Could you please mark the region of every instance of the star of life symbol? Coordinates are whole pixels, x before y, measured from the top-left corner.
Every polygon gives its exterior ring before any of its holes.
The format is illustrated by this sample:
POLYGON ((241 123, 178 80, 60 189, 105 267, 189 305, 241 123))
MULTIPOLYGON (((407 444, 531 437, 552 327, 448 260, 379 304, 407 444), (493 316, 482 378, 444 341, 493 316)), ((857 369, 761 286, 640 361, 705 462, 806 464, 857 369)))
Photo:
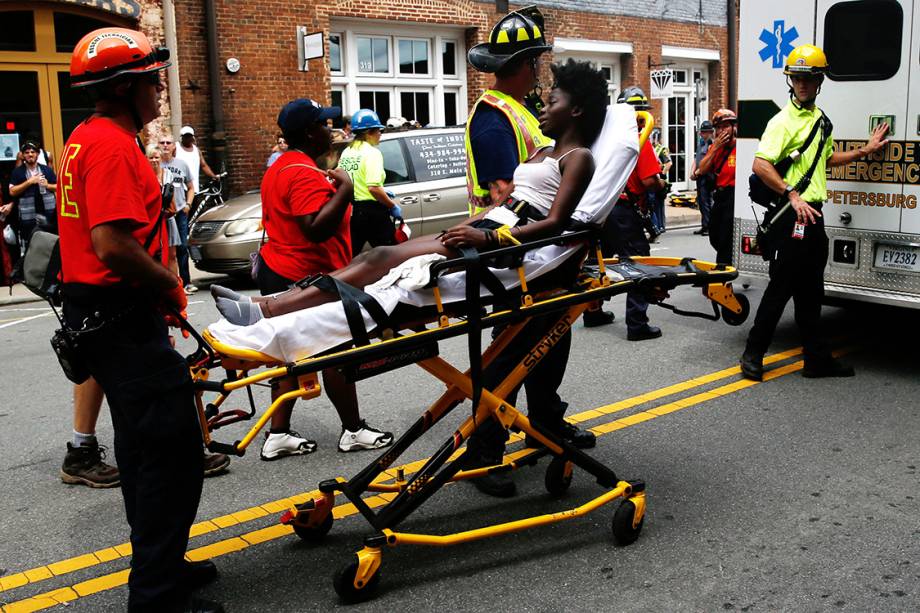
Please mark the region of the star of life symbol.
POLYGON ((794 50, 793 41, 799 37, 797 30, 793 25, 787 32, 784 19, 774 21, 772 31, 764 29, 760 33, 759 40, 764 43, 764 47, 758 52, 762 62, 772 58, 772 68, 782 68, 784 59, 794 50))

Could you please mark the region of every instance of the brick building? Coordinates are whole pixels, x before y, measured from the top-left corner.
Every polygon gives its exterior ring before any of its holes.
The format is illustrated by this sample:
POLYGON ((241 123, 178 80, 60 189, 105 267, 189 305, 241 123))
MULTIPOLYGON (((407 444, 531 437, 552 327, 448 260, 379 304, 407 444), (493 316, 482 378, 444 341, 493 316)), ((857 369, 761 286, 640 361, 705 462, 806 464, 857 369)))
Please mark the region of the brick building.
MULTIPOLYGON (((303 96, 343 106, 348 114, 362 107, 374 107, 382 117, 399 116, 437 125, 464 123, 469 106, 491 79, 466 67, 465 50, 487 39, 492 24, 500 17, 496 0, 233 0, 28 0, 0 2, 2 41, 14 15, 25 32, 30 12, 36 40, 0 44, 0 122, 13 116, 16 131, 36 130, 52 150, 59 147, 86 106, 67 92, 62 75, 69 55, 66 41, 99 22, 140 27, 156 42, 177 48, 161 125, 175 130, 186 123, 195 126, 210 161, 225 155, 234 193, 257 187, 275 134, 277 111, 286 100, 303 96), (26 116, 27 101, 5 86, 18 78, 16 91, 22 91, 22 68, 35 65, 40 116, 26 116), (321 43, 321 57, 303 60, 302 36, 319 33, 310 40, 321 43), (208 7, 212 8, 216 50, 213 67, 209 55, 208 7), (22 65, 7 71, 13 61, 22 65)), ((546 16, 546 35, 555 46, 551 59, 591 59, 608 74, 612 99, 622 87, 637 83, 650 92, 650 70, 666 67, 674 71, 674 93, 670 98, 654 101, 654 114, 676 159, 671 179, 679 188, 687 179, 695 125, 712 110, 727 103, 727 2, 723 0, 534 0, 546 16)))

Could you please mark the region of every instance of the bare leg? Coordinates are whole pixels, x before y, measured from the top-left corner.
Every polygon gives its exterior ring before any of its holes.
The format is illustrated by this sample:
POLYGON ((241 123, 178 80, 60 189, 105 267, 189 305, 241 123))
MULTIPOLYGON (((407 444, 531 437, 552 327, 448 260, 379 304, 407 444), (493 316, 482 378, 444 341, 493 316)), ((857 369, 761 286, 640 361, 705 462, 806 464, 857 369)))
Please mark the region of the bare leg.
MULTIPOLYGON (((290 400, 281 404, 272 417, 271 428, 276 431, 284 431, 290 429, 290 419, 295 404, 295 400, 290 400)), ((277 385, 273 386, 271 396, 273 401, 279 396, 285 393, 296 390, 298 385, 296 378, 287 378, 279 381, 277 385)))
POLYGON ((348 430, 354 432, 361 428, 361 422, 355 384, 347 381, 341 373, 331 368, 323 371, 323 382, 325 386, 327 395, 335 407, 343 426, 348 430))
MULTIPOLYGON (((358 288, 362 288, 377 281, 393 268, 415 256, 436 253, 451 257, 457 256, 457 252, 443 245, 437 235, 430 235, 393 246, 377 247, 359 255, 348 265, 330 275, 358 288)), ((295 289, 274 297, 270 297, 259 301, 264 317, 274 317, 302 309, 339 300, 333 295, 310 287, 305 289, 295 289)))
POLYGON ((94 434, 104 395, 101 387, 95 379, 91 378, 83 383, 74 386, 74 404, 73 427, 76 432, 87 434, 94 434))
MULTIPOLYGON (((344 377, 334 369, 323 370, 323 382, 327 395, 335 407, 338 413, 343 426, 353 432, 361 429, 361 423, 355 385, 346 381, 344 377)), ((276 431, 285 431, 290 429, 290 422, 295 400, 291 400, 282 404, 272 417, 271 428, 276 431)), ((297 381, 293 377, 279 381, 276 387, 272 388, 272 396, 273 400, 282 394, 297 389, 297 381)))

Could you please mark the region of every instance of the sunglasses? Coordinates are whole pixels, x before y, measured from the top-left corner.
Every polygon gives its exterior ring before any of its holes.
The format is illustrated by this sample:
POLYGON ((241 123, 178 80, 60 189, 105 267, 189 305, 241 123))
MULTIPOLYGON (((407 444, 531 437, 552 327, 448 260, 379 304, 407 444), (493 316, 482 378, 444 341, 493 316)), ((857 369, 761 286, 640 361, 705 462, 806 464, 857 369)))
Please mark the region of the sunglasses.
POLYGON ((144 73, 141 77, 141 79, 151 84, 155 85, 159 85, 161 82, 160 71, 151 71, 153 72, 144 73))
POLYGON ((161 140, 160 139, 159 144, 164 145, 173 144, 173 141, 169 140, 161 140))

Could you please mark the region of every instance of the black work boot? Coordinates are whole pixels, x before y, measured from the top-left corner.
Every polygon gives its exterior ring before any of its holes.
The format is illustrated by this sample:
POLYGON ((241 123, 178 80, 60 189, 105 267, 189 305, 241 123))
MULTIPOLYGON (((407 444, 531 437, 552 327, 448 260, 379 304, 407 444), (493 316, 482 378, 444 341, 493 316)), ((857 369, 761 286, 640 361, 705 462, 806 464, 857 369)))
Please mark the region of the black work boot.
POLYGON ((610 324, 615 321, 615 314, 609 311, 605 311, 601 309, 595 310, 588 310, 583 313, 583 323, 586 328, 597 327, 610 324))
POLYGON ((98 443, 86 444, 76 447, 67 442, 67 450, 61 471, 61 478, 64 483, 73 484, 83 484, 93 488, 112 488, 120 485, 120 474, 118 468, 107 464, 103 460, 105 456, 105 447, 98 445, 98 443))
MULTIPOLYGON (((501 470, 483 476, 470 479, 469 480, 479 491, 490 496, 505 498, 516 496, 516 486, 510 475, 510 470, 501 470)), ((464 468, 468 470, 478 468, 489 466, 496 466, 502 464, 502 458, 485 458, 481 456, 472 456, 464 462, 464 468)))
POLYGON ((763 355, 752 352, 746 350, 743 354, 739 362, 742 374, 745 378, 756 381, 763 381, 763 355))
POLYGON ((802 373, 803 377, 810 378, 843 377, 852 377, 856 374, 853 368, 832 357, 828 357, 823 359, 814 359, 810 360, 806 359, 802 373))

